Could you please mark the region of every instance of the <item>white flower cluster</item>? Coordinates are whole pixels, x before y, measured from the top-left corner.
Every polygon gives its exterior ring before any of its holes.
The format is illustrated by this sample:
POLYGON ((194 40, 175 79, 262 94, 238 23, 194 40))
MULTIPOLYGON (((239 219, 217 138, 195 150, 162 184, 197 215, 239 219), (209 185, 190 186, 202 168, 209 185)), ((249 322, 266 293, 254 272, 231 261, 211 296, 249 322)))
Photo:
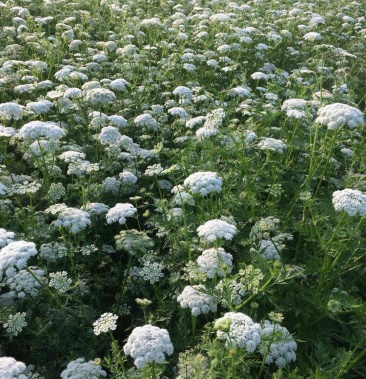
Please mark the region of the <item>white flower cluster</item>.
POLYGON ((197 258, 197 262, 201 272, 202 272, 209 278, 213 278, 217 275, 222 277, 230 273, 232 269, 232 254, 226 253, 223 248, 219 247, 218 249, 212 248, 203 251, 201 255, 197 258))
POLYGON ((15 237, 15 233, 13 232, 9 232, 2 228, 0 228, 0 248, 2 248, 4 247, 13 241, 15 237))
POLYGON ((101 315, 100 318, 93 323, 94 329, 93 331, 95 335, 99 335, 101 333, 105 333, 109 331, 107 330, 115 330, 117 326, 116 322, 118 318, 118 316, 108 312, 101 315))
POLYGON ((126 80, 122 78, 118 78, 110 82, 109 85, 110 88, 115 91, 122 92, 126 90, 126 86, 130 84, 126 81, 126 80))
POLYGON ((211 312, 217 312, 217 302, 214 297, 203 292, 205 288, 201 285, 195 285, 193 286, 186 286, 181 294, 177 298, 177 300, 180 304, 182 308, 190 308, 192 316, 197 316, 201 314, 205 314, 211 312))
POLYGON ((109 208, 106 204, 102 203, 87 203, 85 209, 90 215, 100 215, 106 213, 109 209, 109 208))
POLYGON ((199 194, 205 196, 211 193, 215 192, 220 193, 222 189, 222 178, 218 176, 217 172, 209 172, 211 171, 203 172, 200 171, 190 175, 184 181, 184 186, 188 187, 192 194, 199 194))
POLYGON ((48 100, 42 100, 35 102, 31 102, 26 105, 26 109, 29 110, 37 115, 48 113, 54 105, 53 103, 48 100))
POLYGON ((54 123, 50 121, 45 122, 41 121, 32 121, 27 123, 20 129, 18 133, 19 137, 25 140, 34 140, 39 139, 42 137, 50 139, 58 139, 66 135, 66 132, 61 127, 54 123))
POLYGON ((287 329, 277 324, 273 324, 266 319, 262 325, 262 340, 260 348, 260 352, 265 356, 265 362, 269 364, 274 362, 279 368, 284 367, 288 363, 296 360, 296 353, 297 345, 293 338, 287 329))
POLYGON ((109 209, 109 210, 106 215, 107 223, 109 224, 118 221, 121 225, 125 223, 127 218, 128 217, 132 217, 137 211, 137 210, 132 204, 128 203, 117 203, 113 208, 109 209))
POLYGON ((50 273, 49 276, 51 278, 49 283, 49 287, 53 287, 54 288, 58 291, 62 293, 63 293, 69 290, 71 286, 72 281, 71 279, 67 277, 67 272, 65 271, 61 271, 63 272, 50 273))
POLYGON ((358 190, 348 189, 343 189, 345 190, 340 190, 333 192, 333 197, 332 202, 334 207, 336 211, 344 211, 350 216, 355 216, 357 215, 362 216, 366 216, 366 195, 362 193, 362 192, 358 190))
POLYGON ((7 333, 8 333, 13 336, 17 336, 22 331, 25 326, 27 326, 27 322, 25 321, 26 313, 24 312, 22 313, 18 312, 14 314, 10 314, 6 322, 3 324, 6 329, 7 333))
POLYGON ((5 127, 1 125, 0 126, 0 138, 2 137, 9 138, 13 137, 16 133, 15 129, 11 127, 5 127))
POLYGON ((134 121, 137 127, 145 127, 150 130, 152 131, 156 131, 157 130, 159 126, 157 122, 151 115, 147 113, 140 115, 135 118, 134 121))
POLYGON ((150 284, 153 284, 157 282, 163 277, 164 277, 163 268, 164 270, 164 265, 158 262, 154 262, 149 260, 146 260, 143 265, 142 269, 139 273, 142 278, 146 281, 150 282, 150 284))
POLYGON ((88 102, 93 105, 106 105, 112 102, 116 99, 116 95, 111 91, 107 89, 103 88, 92 88, 86 92, 84 99, 87 103, 88 102))
POLYGON ((120 140, 122 136, 119 132, 118 128, 117 128, 113 126, 105 126, 107 127, 103 127, 98 137, 101 144, 106 145, 118 145, 120 140))
POLYGON ((197 130, 196 135, 198 137, 208 138, 212 136, 217 134, 218 132, 219 127, 221 126, 226 115, 222 108, 218 108, 206 115, 206 119, 204 125, 200 128, 197 130))
POLYGON ((85 154, 81 152, 70 150, 68 150, 59 155, 58 158, 66 163, 76 162, 81 160, 85 159, 85 154))
POLYGON ((24 107, 16 103, 10 102, 6 102, 8 103, 4 103, 0 104, 0 117, 1 119, 12 120, 10 119, 19 120, 22 116, 22 110, 24 107))
POLYGON ((63 257, 67 255, 67 249, 65 245, 57 242, 52 243, 42 244, 40 247, 40 257, 48 261, 53 262, 57 261, 58 259, 63 257))
POLYGON ((281 154, 283 154, 284 151, 287 147, 287 145, 281 140, 276 139, 268 137, 264 137, 258 144, 258 147, 262 150, 268 150, 277 152, 281 154))
POLYGON ((226 346, 243 348, 249 352, 254 352, 261 341, 262 330, 260 324, 256 323, 248 316, 242 313, 236 312, 228 312, 222 317, 215 321, 215 329, 218 329, 217 334, 218 338, 226 341, 226 346))
POLYGON ((17 273, 18 269, 20 270, 26 267, 28 259, 33 256, 37 255, 36 245, 32 242, 20 241, 17 241, 9 243, 9 244, 0 250, 0 279, 2 279, 4 274, 8 278, 13 276, 17 273))
POLYGON ((208 242, 212 242, 218 239, 222 239, 231 240, 237 231, 235 226, 225 221, 218 219, 214 219, 208 221, 202 225, 197 228, 198 235, 204 240, 208 242))
POLYGON ((354 107, 341 103, 333 103, 320 108, 318 111, 318 116, 315 121, 317 123, 325 126, 329 129, 334 130, 344 125, 352 129, 356 128, 358 126, 364 126, 364 121, 363 116, 361 111, 354 107))
POLYGON ((147 364, 153 362, 160 364, 164 362, 165 358, 165 354, 170 356, 173 352, 173 348, 168 331, 162 328, 161 328, 148 324, 141 327, 136 327, 132 332, 123 348, 126 355, 130 355, 134 360, 135 365, 139 369, 143 368, 147 364))
POLYGON ((28 379, 28 378, 24 373, 26 370, 26 365, 22 362, 16 361, 14 358, 10 357, 0 357, 0 378, 5 379, 28 379))
POLYGON ((279 253, 282 249, 282 247, 278 244, 276 244, 269 240, 261 240, 259 243, 258 249, 262 257, 267 260, 276 260, 280 261, 281 259, 279 253))
POLYGON ((68 207, 64 204, 55 204, 46 209, 44 213, 50 213, 53 215, 57 215, 57 220, 53 222, 54 226, 58 227, 62 227, 68 229, 71 233, 76 234, 91 224, 90 214, 77 208, 68 207))
POLYGON ((133 185, 137 182, 138 178, 131 172, 127 171, 123 171, 123 172, 119 174, 119 179, 122 184, 127 185, 133 185))
POLYGON ((24 298, 28 294, 35 296, 41 285, 40 282, 42 282, 44 274, 44 270, 33 268, 35 267, 29 267, 29 270, 32 271, 32 274, 25 270, 21 270, 10 277, 7 278, 6 283, 10 289, 13 295, 19 298, 24 298))
POLYGON ((107 373, 103 370, 102 370, 101 366, 96 364, 92 361, 85 362, 84 358, 79 358, 75 360, 68 363, 67 367, 61 374, 61 379, 101 379, 101 377, 106 377, 107 373))

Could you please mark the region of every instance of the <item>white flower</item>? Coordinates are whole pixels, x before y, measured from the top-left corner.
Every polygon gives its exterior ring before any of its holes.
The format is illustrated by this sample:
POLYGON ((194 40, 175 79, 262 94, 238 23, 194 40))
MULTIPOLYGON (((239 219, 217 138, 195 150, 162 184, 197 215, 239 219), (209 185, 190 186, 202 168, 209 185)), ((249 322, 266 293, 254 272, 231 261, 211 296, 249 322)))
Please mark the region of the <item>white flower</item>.
POLYGON ((311 32, 307 33, 303 36, 304 40, 309 41, 316 41, 321 39, 322 38, 320 34, 316 32, 311 32))
POLYGON ((0 357, 0 378, 5 379, 28 379, 28 378, 24 373, 26 370, 26 366, 23 362, 17 361, 14 358, 10 357, 0 357))
POLYGON ((9 232, 2 228, 0 228, 0 248, 2 248, 4 247, 13 241, 15 237, 15 233, 13 232, 9 232))
POLYGON ((260 344, 262 331, 260 324, 256 323, 248 316, 242 313, 236 312, 228 312, 222 317, 215 321, 215 329, 218 329, 217 334, 218 338, 226 341, 226 345, 230 347, 239 347, 244 349, 249 352, 254 352, 258 345, 260 344))
POLYGON ((196 125, 200 125, 205 122, 206 118, 205 116, 198 116, 196 117, 191 119, 186 122, 186 127, 191 129, 195 127, 196 125))
POLYGON ((175 95, 179 96, 180 99, 186 99, 190 100, 193 98, 193 94, 191 90, 187 87, 183 86, 179 86, 175 88, 172 93, 175 95))
POLYGON ((102 145, 118 145, 121 138, 122 137, 117 128, 116 128, 112 126, 108 126, 102 128, 101 132, 98 137, 102 145))
POLYGON ((267 81, 269 78, 270 77, 262 72, 256 72, 251 75, 251 79, 256 80, 263 80, 267 81))
POLYGON ((213 278, 217 275, 222 277, 231 272, 232 268, 232 254, 226 253, 224 249, 220 247, 219 249, 211 248, 203 251, 201 255, 197 258, 197 262, 201 272, 202 272, 209 278, 213 278))
POLYGON ((46 209, 44 213, 50 213, 57 216, 57 220, 53 222, 54 226, 58 227, 62 227, 68 229, 71 233, 76 234, 91 224, 90 214, 77 208, 68 207, 64 204, 55 204, 46 209))
POLYGON ((306 109, 307 101, 303 99, 298 99, 294 98, 292 99, 288 99, 284 101, 281 107, 281 110, 285 110, 286 111, 295 109, 298 110, 304 110, 306 109))
POLYGON ((95 88, 88 90, 85 95, 85 101, 86 101, 94 105, 105 105, 109 104, 115 100, 116 98, 115 94, 111 91, 107 89, 103 88, 95 88))
POLYGON ((219 175, 215 172, 206 171, 208 172, 197 172, 187 177, 184 181, 184 186, 190 188, 192 194, 196 194, 198 193, 203 196, 207 195, 214 192, 220 193, 222 189, 222 178, 218 176, 219 175))
POLYGON ((208 221, 202 225, 197 228, 198 235, 204 240, 211 242, 216 241, 216 239, 222 239, 231 240, 236 232, 237 230, 235 226, 224 221, 219 219, 214 219, 208 221))
POLYGON ((258 147, 262 150, 268 150, 277 152, 281 154, 283 154, 284 150, 287 149, 287 146, 283 141, 268 137, 265 137, 258 143, 258 147))
POLYGON ((250 93, 247 89, 240 86, 237 86, 237 87, 230 89, 228 93, 231 96, 236 96, 242 98, 251 98, 251 94, 250 93))
POLYGON ((120 128, 125 128, 127 125, 128 124, 126 119, 122 116, 118 115, 110 115, 112 116, 108 116, 109 123, 113 126, 120 128))
POLYGON ((152 262, 148 260, 146 260, 143 265, 142 269, 139 273, 142 278, 146 281, 150 282, 150 284, 153 284, 157 282, 163 277, 164 277, 163 268, 164 270, 164 265, 160 263, 156 262, 152 262))
POLYGON ((164 329, 148 324, 141 327, 136 327, 132 332, 123 348, 126 355, 130 355, 134 360, 135 365, 139 369, 143 368, 148 363, 154 362, 159 364, 163 363, 165 359, 165 354, 170 356, 173 352, 173 348, 168 331, 164 329))
POLYGON ((364 122, 362 112, 356 108, 346 104, 338 103, 333 103, 320 108, 318 111, 318 116, 315 121, 315 122, 325 126, 329 129, 334 130, 341 126, 345 125, 352 129, 358 126, 363 126, 364 122))
POLYGON ((190 117, 188 113, 186 112, 184 108, 180 107, 173 107, 168 110, 168 113, 172 115, 172 116, 176 116, 183 120, 185 119, 189 119, 190 117))
POLYGON ((45 113, 48 113, 54 105, 53 103, 48 100, 40 100, 42 101, 32 102, 31 102, 26 105, 26 109, 29 110, 38 115, 45 113))
POLYGON ((61 127, 54 123, 49 121, 48 122, 36 121, 32 121, 27 123, 20 129, 18 134, 20 138, 27 140, 32 140, 39 139, 42 137, 50 139, 57 139, 61 138, 66 135, 65 131, 61 127))
POLYGON ((296 360, 296 353, 297 345, 293 338, 287 329, 277 324, 273 324, 266 319, 262 325, 262 339, 260 349, 261 354, 265 356, 265 362, 269 364, 274 362, 278 367, 284 367, 288 363, 296 360))
POLYGON ((109 207, 103 203, 89 203, 91 202, 87 203, 85 209, 88 213, 92 215, 94 214, 96 215, 100 215, 107 212, 109 209, 109 207))
POLYGON ((15 129, 11 127, 5 127, 1 125, 0 126, 0 139, 1 137, 10 138, 17 134, 16 133, 15 129))
POLYGON ((264 259, 269 260, 276 260, 280 261, 281 259, 279 253, 281 250, 281 246, 272 242, 273 241, 267 240, 260 240, 258 249, 264 259))
POLYGON ((67 272, 65 271, 61 271, 63 272, 50 273, 49 276, 51 279, 49 283, 49 287, 53 287, 60 292, 63 293, 69 290, 71 286, 72 282, 72 280, 71 279, 67 277, 67 272))
POLYGON ((112 90, 121 92, 126 90, 126 86, 130 84, 124 79, 120 78, 114 80, 109 83, 109 86, 112 90))
POLYGON ((123 171, 123 172, 119 174, 119 180, 125 185, 133 185, 137 182, 138 178, 131 172, 127 171, 123 171))
POLYGON ((33 256, 37 255, 36 245, 32 242, 20 241, 16 241, 10 243, 6 246, 1 249, 0 254, 0 280, 5 272, 5 277, 9 277, 14 276, 17 272, 16 268, 20 270, 27 266, 27 261, 33 256))
POLYGON ((37 293, 41 285, 40 282, 42 282, 44 274, 44 271, 33 267, 29 267, 29 269, 32 273, 32 274, 26 270, 21 270, 5 280, 5 282, 13 293, 19 298, 23 298, 27 295, 35 296, 37 293))
POLYGON ((158 129, 158 125, 157 121, 149 114, 147 113, 137 116, 134 120, 135 124, 139 127, 145 127, 150 130, 154 131, 158 129))
POLYGON ((84 159, 85 158, 85 154, 81 152, 68 150, 70 151, 66 151, 58 156, 58 158, 62 160, 66 163, 76 162, 84 159))
POLYGON ((366 216, 366 195, 362 193, 362 192, 358 190, 348 189, 340 190, 334 192, 332 202, 334 207, 336 211, 344 211, 350 216, 355 216, 357 215, 362 216, 366 216))
POLYGON ((103 370, 102 370, 101 366, 96 364, 92 361, 86 362, 83 358, 79 358, 75 360, 68 363, 67 367, 61 374, 61 379, 99 379, 102 377, 106 377, 107 373, 103 370))
POLYGON ((211 312, 216 312, 217 308, 217 301, 214 297, 203 292, 205 289, 205 287, 201 285, 195 285, 193 286, 186 286, 181 294, 177 298, 177 300, 180 304, 182 308, 190 308, 192 316, 197 316, 201 314, 205 314, 211 312))
POLYGON ((119 203, 109 210, 106 216, 107 222, 108 224, 119 221, 118 222, 122 225, 126 222, 126 218, 129 217, 133 216, 137 211, 137 210, 132 204, 128 203, 119 203))
POLYGON ((26 313, 24 312, 22 313, 18 312, 14 314, 10 314, 7 320, 4 324, 4 328, 6 328, 7 333, 8 333, 13 336, 17 336, 22 331, 25 326, 27 326, 27 322, 25 321, 26 313))
POLYGON ((0 104, 0 118, 4 119, 9 120, 13 119, 16 120, 20 119, 22 115, 22 110, 24 107, 16 103, 12 102, 6 102, 8 103, 4 103, 0 104))
POLYGON ((104 191, 109 192, 115 195, 117 195, 119 191, 120 185, 120 183, 116 178, 112 177, 106 177, 102 183, 102 187, 104 191))
POLYGON ((204 124, 201 128, 197 130, 196 135, 197 137, 201 137, 208 138, 212 136, 217 134, 218 132, 219 127, 221 126, 226 115, 222 108, 219 108, 214 110, 206 115, 206 119, 204 124))
POLYGON ((118 316, 108 312, 101 315, 100 318, 93 323, 94 329, 93 331, 95 335, 99 335, 101 333, 105 333, 109 331, 107 330, 115 330, 117 326, 116 322, 118 318, 118 316))

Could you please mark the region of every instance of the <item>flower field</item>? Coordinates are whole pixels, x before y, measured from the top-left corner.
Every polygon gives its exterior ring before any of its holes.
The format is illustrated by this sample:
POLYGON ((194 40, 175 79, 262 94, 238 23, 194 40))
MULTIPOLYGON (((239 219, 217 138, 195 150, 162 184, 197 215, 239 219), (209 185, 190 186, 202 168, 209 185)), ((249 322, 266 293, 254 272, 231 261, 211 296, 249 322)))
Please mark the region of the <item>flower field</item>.
POLYGON ((309 379, 366 378, 366 135, 365 130, 366 84, 366 1, 358 1, 226 0, 76 0, 8 0, 0 4, 0 379, 309 379))

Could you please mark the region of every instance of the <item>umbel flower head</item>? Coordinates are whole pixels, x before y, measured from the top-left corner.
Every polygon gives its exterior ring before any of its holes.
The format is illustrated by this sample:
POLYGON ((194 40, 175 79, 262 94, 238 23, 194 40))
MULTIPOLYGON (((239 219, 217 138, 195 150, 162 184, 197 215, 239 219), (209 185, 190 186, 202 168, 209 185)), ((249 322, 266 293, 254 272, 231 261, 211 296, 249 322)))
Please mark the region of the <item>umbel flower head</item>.
POLYGON ((143 368, 146 364, 154 362, 159 364, 163 363, 165 359, 165 355, 171 355, 173 352, 173 348, 168 331, 162 328, 161 328, 148 324, 141 327, 136 327, 132 332, 123 348, 126 355, 130 355, 134 360, 135 365, 139 369, 143 368))
POLYGON ((222 189, 222 178, 218 176, 219 175, 215 172, 206 171, 208 172, 197 172, 187 177, 184 181, 184 186, 189 187, 193 195, 198 193, 204 196, 214 192, 220 193, 222 189))
POLYGON ((288 363, 296 360, 296 353, 297 345, 293 338, 287 329, 277 324, 273 324, 266 319, 262 325, 262 340, 261 344, 260 349, 261 354, 265 355, 265 362, 269 364, 274 362, 278 367, 284 367, 288 363))
POLYGON ((107 223, 109 224, 118 221, 121 225, 125 223, 127 218, 133 216, 137 211, 137 210, 132 204, 128 203, 117 203, 114 207, 109 210, 106 215, 107 223))
POLYGON ((363 126, 364 122, 362 112, 356 108, 342 103, 333 103, 320 108, 318 111, 318 116, 315 121, 317 123, 325 126, 329 129, 334 130, 344 125, 352 129, 356 128, 358 126, 363 126))
POLYGON ((77 208, 68 207, 64 204, 56 204, 51 206, 45 210, 46 213, 50 213, 57 216, 57 220, 53 222, 56 227, 63 227, 69 230, 71 233, 76 234, 81 230, 86 228, 87 226, 91 224, 90 215, 89 213, 81 210, 77 208))
POLYGON ((201 272, 202 272, 209 278, 213 278, 217 275, 222 277, 231 272, 232 268, 232 255, 228 253, 227 254, 223 248, 214 249, 216 248, 209 248, 211 249, 204 250, 201 255, 197 258, 197 262, 201 272))
POLYGON ((9 243, 9 244, 0 250, 0 279, 2 278, 5 272, 5 277, 11 277, 15 275, 17 271, 23 269, 27 264, 28 259, 33 256, 37 255, 36 245, 32 242, 20 241, 17 241, 9 243))
POLYGON ((96 364, 92 361, 85 362, 84 358, 79 358, 75 360, 68 363, 67 367, 61 374, 61 379, 100 379, 107 376, 107 373, 103 370, 102 370, 101 366, 96 364))
POLYGON ((346 212, 350 216, 355 216, 357 215, 362 216, 366 216, 366 196, 362 192, 358 190, 348 189, 340 190, 334 192, 332 202, 334 207, 336 211, 342 211, 346 212))
POLYGON ((116 323, 118 316, 108 312, 101 315, 101 317, 93 323, 94 329, 94 333, 95 335, 99 335, 101 333, 105 333, 109 331, 107 330, 115 330, 117 326, 116 323))
POLYGON ((10 357, 0 357, 0 378, 5 379, 28 379, 28 377, 24 373, 26 370, 26 365, 22 362, 16 361, 14 358, 10 357))
POLYGON ((93 105, 106 105, 112 102, 116 99, 116 95, 111 91, 107 89, 103 88, 93 88, 89 90, 88 90, 85 95, 85 101, 88 102, 93 105))
POLYGON ((216 312, 217 308, 217 303, 216 299, 212 296, 203 292, 205 288, 201 285, 195 285, 193 286, 186 286, 181 294, 177 298, 177 300, 180 304, 182 308, 190 308, 192 316, 197 316, 201 314, 205 314, 211 312, 216 312))
POLYGON ((215 329, 217 329, 217 337, 220 339, 225 340, 227 346, 243 348, 249 352, 254 352, 258 345, 260 344, 262 331, 260 324, 256 323, 248 316, 242 313, 236 312, 228 312, 222 317, 215 321, 215 329))
POLYGON ((66 135, 65 131, 55 123, 49 121, 45 122, 41 121, 32 121, 25 124, 19 131, 18 136, 25 140, 33 140, 40 139, 41 137, 53 140, 58 139, 66 135))
POLYGON ((224 221, 219 219, 213 219, 215 220, 210 220, 205 223, 197 228, 198 235, 204 240, 211 242, 215 241, 217 239, 222 239, 231 240, 236 232, 237 230, 235 226, 224 221))

